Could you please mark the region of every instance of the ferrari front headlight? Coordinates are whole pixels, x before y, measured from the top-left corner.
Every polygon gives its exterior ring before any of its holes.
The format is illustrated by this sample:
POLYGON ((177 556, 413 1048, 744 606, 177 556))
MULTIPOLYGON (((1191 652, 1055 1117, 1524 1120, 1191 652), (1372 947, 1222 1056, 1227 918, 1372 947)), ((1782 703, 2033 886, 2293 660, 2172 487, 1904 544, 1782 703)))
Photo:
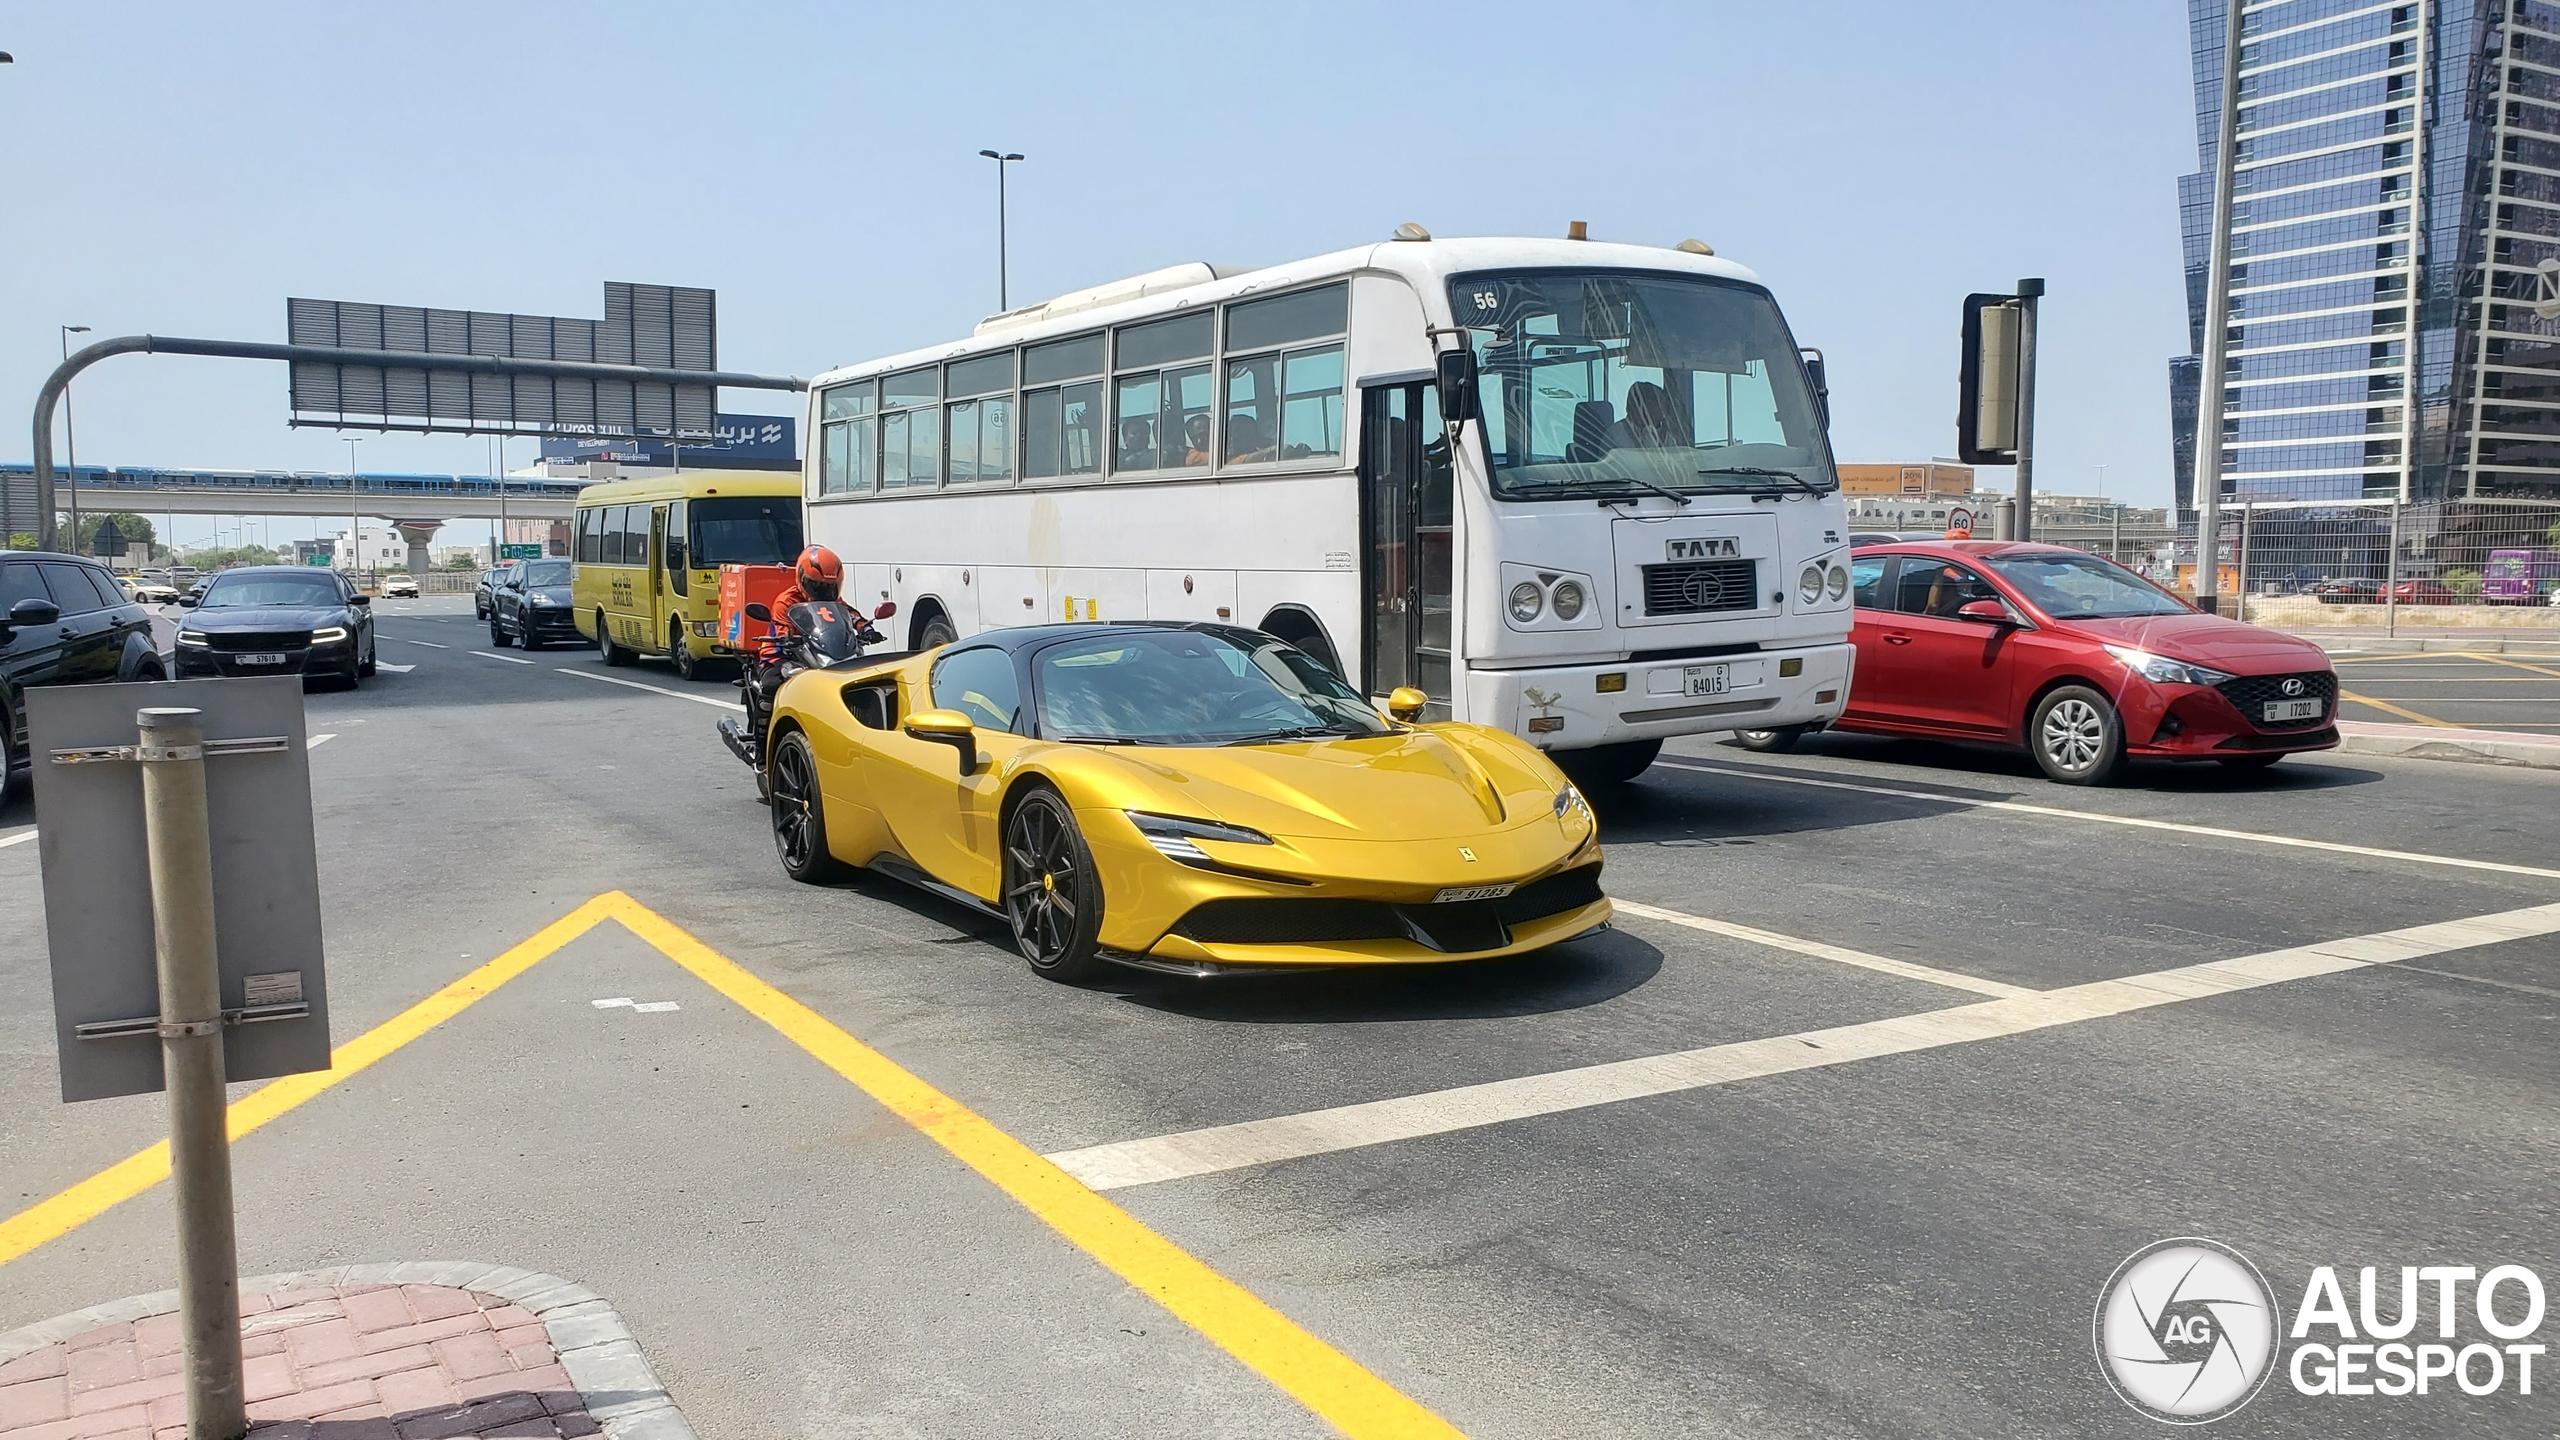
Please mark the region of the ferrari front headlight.
POLYGON ((1568 785, 1556 793, 1552 803, 1553 813, 1560 821, 1578 810, 1588 812, 1587 803, 1574 786, 1568 785))
POLYGON ((1523 581, 1514 586, 1508 594, 1508 611, 1515 621, 1525 624, 1535 621, 1543 611, 1545 602, 1544 593, 1535 582, 1523 581))
POLYGON ((1242 844, 1269 845, 1274 843, 1271 837, 1253 829, 1217 822, 1143 812, 1124 812, 1150 845, 1166 856, 1181 861, 1205 861, 1212 858, 1198 848, 1196 839, 1242 844))

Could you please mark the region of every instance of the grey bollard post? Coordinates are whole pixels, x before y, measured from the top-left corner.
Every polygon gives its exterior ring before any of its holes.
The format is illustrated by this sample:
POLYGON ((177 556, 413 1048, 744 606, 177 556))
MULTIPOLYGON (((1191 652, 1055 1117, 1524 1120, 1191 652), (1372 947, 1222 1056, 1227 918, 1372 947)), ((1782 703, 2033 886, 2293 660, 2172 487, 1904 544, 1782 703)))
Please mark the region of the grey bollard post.
POLYGON ((171 1164, 179 1232, 179 1289, 189 1440, 240 1440, 247 1432, 225 1082, 224 1044, 200 710, 189 708, 145 708, 137 719, 158 977, 160 1033, 171 1131, 171 1164))

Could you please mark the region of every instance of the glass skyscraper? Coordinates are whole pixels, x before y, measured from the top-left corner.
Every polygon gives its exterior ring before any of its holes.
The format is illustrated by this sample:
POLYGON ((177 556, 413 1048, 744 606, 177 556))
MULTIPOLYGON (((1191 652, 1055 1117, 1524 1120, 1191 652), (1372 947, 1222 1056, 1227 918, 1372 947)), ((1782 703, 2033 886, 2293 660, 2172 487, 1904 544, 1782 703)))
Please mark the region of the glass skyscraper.
MULTIPOLYGON (((2224 409, 2223 493, 2246 499, 2452 498, 2470 495, 2560 496, 2560 321, 2537 318, 2536 302, 2560 295, 2560 4, 2537 0, 2274 0, 2244 4, 2234 186, 2224 409)), ((2173 452, 2179 508, 2191 508, 2226 26, 2226 0, 2188 0, 2201 171, 2178 182, 2192 351, 2171 361, 2173 452)))

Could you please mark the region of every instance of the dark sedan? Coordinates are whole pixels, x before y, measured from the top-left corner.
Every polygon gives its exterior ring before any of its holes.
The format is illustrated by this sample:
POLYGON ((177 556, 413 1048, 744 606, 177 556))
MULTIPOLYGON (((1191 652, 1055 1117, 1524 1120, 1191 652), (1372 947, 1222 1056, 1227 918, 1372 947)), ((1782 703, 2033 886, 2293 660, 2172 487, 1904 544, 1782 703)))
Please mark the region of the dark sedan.
POLYGON ((351 686, 376 672, 375 636, 369 598, 354 591, 344 578, 330 571, 302 567, 264 566, 226 570, 210 578, 199 592, 180 598, 189 613, 180 621, 174 652, 178 677, 289 675, 336 678, 351 686))
POLYGON ((492 646, 504 647, 512 641, 531 651, 551 642, 585 642, 576 622, 572 598, 573 562, 566 559, 547 559, 520 563, 493 592, 489 620, 492 646))

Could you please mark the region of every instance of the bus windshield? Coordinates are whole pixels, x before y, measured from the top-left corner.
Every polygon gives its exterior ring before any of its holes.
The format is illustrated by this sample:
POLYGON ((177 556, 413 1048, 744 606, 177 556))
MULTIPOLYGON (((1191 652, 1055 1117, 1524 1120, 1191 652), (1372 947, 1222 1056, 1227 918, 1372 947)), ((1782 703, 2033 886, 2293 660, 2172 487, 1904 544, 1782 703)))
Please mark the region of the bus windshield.
POLYGON ((801 506, 797 496, 768 497, 706 497, 689 501, 692 565, 703 569, 726 564, 791 564, 803 548, 801 506))
POLYGON ((1838 487, 1823 428, 1796 348, 1772 299, 1757 289, 1708 279, 1664 274, 1547 271, 1457 276, 1450 281, 1455 321, 1469 329, 1480 373, 1482 424, 1496 495, 1509 500, 1624 493, 1805 489, 1826 493, 1838 487))

